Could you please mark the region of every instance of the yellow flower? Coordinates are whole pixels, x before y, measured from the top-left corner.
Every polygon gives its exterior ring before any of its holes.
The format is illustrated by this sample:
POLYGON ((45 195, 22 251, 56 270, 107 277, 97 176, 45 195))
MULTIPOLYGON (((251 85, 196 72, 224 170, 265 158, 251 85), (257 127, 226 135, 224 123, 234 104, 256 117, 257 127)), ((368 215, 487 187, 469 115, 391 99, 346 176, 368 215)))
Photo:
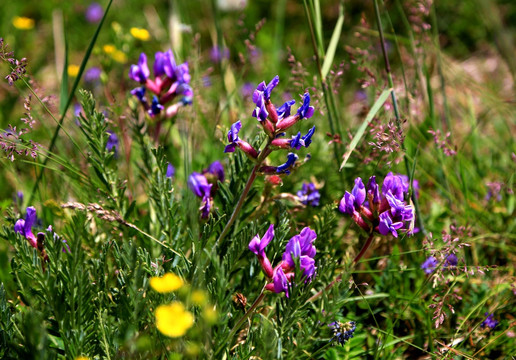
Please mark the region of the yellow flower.
POLYGON ((146 29, 133 27, 130 30, 131 35, 138 40, 147 41, 150 39, 150 35, 148 31, 146 29))
POLYGON ((115 52, 116 51, 116 47, 114 45, 110 44, 107 44, 103 46, 103 51, 107 54, 111 54, 115 52))
POLYGON ((33 28, 35 24, 34 20, 30 18, 25 17, 21 17, 15 16, 12 21, 13 26, 18 29, 23 30, 28 30, 33 28))
POLYGON ((85 356, 79 356, 74 359, 76 360, 89 360, 89 358, 85 356))
POLYGON ((194 290, 191 294, 191 299, 194 304, 197 305, 201 306, 205 304, 207 300, 206 294, 201 290, 194 290))
POLYGON ((116 51, 112 54, 111 55, 112 58, 119 63, 121 63, 123 64, 127 62, 127 57, 125 53, 119 50, 114 50, 116 51))
POLYGON ((167 273, 162 277, 152 277, 150 280, 150 286, 156 291, 160 293, 166 293, 174 291, 182 287, 184 283, 182 279, 176 275, 172 273, 167 273))
POLYGON ((218 319, 218 315, 216 310, 214 307, 208 306, 203 310, 203 317, 206 322, 210 324, 214 324, 216 323, 218 319))
POLYGON ((194 317, 190 312, 186 310, 183 304, 179 302, 172 302, 171 304, 158 306, 155 313, 156 319, 156 326, 161 333, 170 337, 180 337, 184 335, 188 329, 192 327, 194 322, 194 317))
POLYGON ((72 64, 68 66, 67 71, 69 76, 72 77, 77 77, 77 76, 79 72, 80 67, 77 65, 72 64))

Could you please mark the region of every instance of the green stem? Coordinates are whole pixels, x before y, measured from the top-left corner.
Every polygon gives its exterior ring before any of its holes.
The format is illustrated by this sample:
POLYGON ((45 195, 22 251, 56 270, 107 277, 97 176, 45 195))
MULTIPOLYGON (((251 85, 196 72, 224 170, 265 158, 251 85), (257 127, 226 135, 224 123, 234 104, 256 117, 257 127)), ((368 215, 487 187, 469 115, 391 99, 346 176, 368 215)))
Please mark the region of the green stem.
POLYGON ((259 296, 252 305, 249 309, 242 317, 233 328, 229 334, 226 339, 217 350, 215 354, 215 356, 219 354, 227 343, 232 340, 232 339, 235 334, 249 317, 253 314, 256 309, 261 303, 265 297, 266 293, 264 292, 265 290, 265 286, 264 288, 259 296))
POLYGON ((217 247, 227 234, 235 221, 238 215, 255 180, 259 169, 265 159, 270 153, 271 151, 269 147, 271 140, 269 139, 267 144, 259 156, 257 162, 253 168, 242 193, 227 224, 225 226, 222 232, 219 236, 215 244, 215 248, 217 247))
MULTIPOLYGON (((381 45, 382 52, 384 59, 385 64, 385 68, 388 78, 389 87, 391 88, 391 95, 395 116, 397 129, 400 131, 402 130, 402 125, 396 97, 394 89, 394 85, 390 66, 385 45, 385 41, 383 31, 379 10, 378 4, 378 0, 374 0, 374 7, 376 19, 378 27, 381 45)), ((420 229, 424 235, 426 231, 420 214, 418 200, 414 191, 411 195, 420 229)), ((406 155, 406 150, 405 145, 403 140, 401 146, 403 153, 403 157, 406 170, 407 176, 409 176, 410 184, 412 181, 409 174, 411 174, 410 167, 408 159, 406 155)))

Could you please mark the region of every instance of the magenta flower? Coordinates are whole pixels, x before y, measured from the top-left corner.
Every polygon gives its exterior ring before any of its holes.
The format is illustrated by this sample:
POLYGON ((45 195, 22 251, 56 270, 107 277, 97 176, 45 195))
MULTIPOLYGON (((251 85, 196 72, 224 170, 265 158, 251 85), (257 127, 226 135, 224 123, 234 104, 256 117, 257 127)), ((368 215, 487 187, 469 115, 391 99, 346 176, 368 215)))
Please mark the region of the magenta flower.
POLYGON ((102 6, 98 3, 94 2, 90 4, 86 10, 85 15, 86 20, 90 23, 96 23, 100 21, 102 19, 103 15, 103 10, 102 6))

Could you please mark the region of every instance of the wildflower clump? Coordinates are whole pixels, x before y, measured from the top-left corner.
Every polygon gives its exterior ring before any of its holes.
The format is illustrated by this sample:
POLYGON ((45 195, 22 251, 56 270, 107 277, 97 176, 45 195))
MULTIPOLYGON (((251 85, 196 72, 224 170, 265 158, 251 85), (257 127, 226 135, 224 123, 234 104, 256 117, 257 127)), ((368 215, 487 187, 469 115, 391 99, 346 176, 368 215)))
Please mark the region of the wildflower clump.
POLYGON ((147 54, 141 53, 138 64, 130 66, 129 77, 141 85, 131 91, 131 94, 137 98, 149 116, 153 118, 159 115, 163 115, 167 118, 171 118, 178 112, 179 108, 192 103, 193 91, 189 84, 190 78, 188 63, 177 65, 172 50, 164 52, 156 52, 153 69, 154 79, 151 78, 151 74, 147 62, 147 54), (179 96, 179 101, 172 103, 179 96))
POLYGON ((303 228, 299 234, 292 237, 287 244, 281 261, 273 268, 265 252, 266 246, 270 243, 274 236, 274 226, 272 223, 262 238, 257 234, 250 242, 248 247, 257 257, 264 272, 271 282, 264 287, 268 290, 277 293, 285 292, 286 296, 289 297, 289 288, 295 275, 296 264, 295 261, 299 261, 300 268, 303 272, 304 277, 309 281, 315 274, 316 269, 314 258, 316 254, 316 249, 313 243, 317 237, 316 232, 307 227, 303 228))
MULTIPOLYGON (((240 120, 234 123, 228 132, 227 137, 229 143, 225 148, 224 153, 234 152, 237 147, 241 149, 248 157, 261 164, 264 160, 272 151, 281 149, 288 150, 298 150, 302 147, 306 148, 312 143, 311 139, 315 131, 315 126, 308 130, 305 135, 300 132, 290 138, 284 138, 286 135, 285 131, 303 119, 307 119, 313 116, 314 112, 314 107, 310 105, 310 96, 308 92, 303 95, 303 102, 295 114, 291 114, 291 107, 295 104, 295 100, 290 100, 286 102, 277 109, 271 101, 271 95, 272 91, 279 83, 279 76, 275 76, 268 85, 264 81, 258 85, 252 96, 255 107, 252 114, 259 122, 268 137, 268 142, 264 149, 260 151, 256 150, 251 144, 244 140, 240 139, 239 135, 242 125, 240 120)), ((268 174, 284 173, 289 174, 299 157, 293 152, 289 152, 285 163, 279 166, 273 166, 263 165, 257 170, 261 173, 268 174)))
POLYGON ((354 321, 343 323, 338 321, 334 321, 328 325, 333 331, 333 336, 331 340, 338 344, 343 345, 351 338, 353 337, 356 329, 356 325, 354 321))
POLYGON ((350 194, 347 190, 338 207, 340 212, 350 215, 356 224, 368 233, 378 232, 382 235, 387 235, 391 234, 397 238, 401 232, 412 236, 414 229, 414 224, 415 218, 413 206, 407 203, 409 184, 406 178, 400 175, 393 175, 391 171, 385 178, 381 190, 377 183, 375 176, 371 176, 366 187, 360 177, 355 179, 355 185, 350 194))

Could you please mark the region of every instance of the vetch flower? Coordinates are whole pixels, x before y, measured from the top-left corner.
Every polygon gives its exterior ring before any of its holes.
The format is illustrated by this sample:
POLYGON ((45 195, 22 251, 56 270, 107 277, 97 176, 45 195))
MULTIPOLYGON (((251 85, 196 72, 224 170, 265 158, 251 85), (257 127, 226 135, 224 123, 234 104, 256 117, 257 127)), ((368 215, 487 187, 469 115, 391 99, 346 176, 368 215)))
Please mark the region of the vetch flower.
POLYGON ((187 330, 193 326, 194 320, 192 313, 185 309, 184 305, 180 302, 173 302, 168 305, 162 305, 158 306, 155 313, 157 329, 163 334, 170 337, 180 337, 186 334, 187 330))
POLYGON ((161 277, 152 277, 150 280, 150 286, 156 291, 160 293, 167 293, 172 292, 181 288, 184 284, 183 280, 178 276, 172 273, 167 273, 161 277))
POLYGON ((113 131, 109 130, 106 131, 109 135, 106 145, 106 150, 109 152, 113 151, 114 153, 115 159, 118 155, 119 144, 119 140, 117 136, 113 131))
POLYGON ((308 183, 304 182, 302 186, 302 189, 297 192, 297 196, 299 197, 301 203, 315 207, 319 205, 320 195, 320 194, 316 187, 312 182, 308 183))
POLYGON ((229 59, 230 55, 229 49, 225 47, 215 46, 214 45, 210 51, 210 58, 213 63, 218 63, 225 59, 229 59))
POLYGON ((164 108, 164 106, 160 104, 158 98, 154 94, 150 109, 149 108, 148 112, 151 117, 153 117, 160 114, 160 113, 164 108))
POLYGON ((303 105, 298 109, 297 114, 300 118, 301 119, 305 118, 307 119, 313 116, 314 112, 314 107, 310 105, 310 97, 309 93, 305 93, 303 96, 303 105))
POLYGON ((286 246, 286 249, 283 255, 282 259, 289 269, 294 270, 295 268, 295 264, 294 259, 299 258, 300 260, 300 266, 303 271, 305 276, 309 279, 315 272, 315 265, 314 257, 316 253, 316 249, 313 243, 317 237, 316 232, 305 226, 301 232, 290 239, 286 246))
POLYGON ((167 164, 166 177, 169 178, 173 178, 175 175, 175 170, 174 166, 170 163, 167 164))
POLYGON ((445 268, 449 266, 457 266, 458 262, 458 258, 457 257, 454 253, 450 253, 446 258, 444 265, 445 268))
POLYGON ((25 219, 20 219, 16 222, 14 227, 14 231, 25 237, 29 242, 30 245, 35 248, 38 248, 37 240, 36 236, 32 232, 32 227, 36 221, 36 210, 32 205, 26 209, 26 215, 25 219))
POLYGON ((483 328, 489 327, 487 328, 493 329, 497 326, 499 322, 498 321, 494 319, 494 315, 491 313, 487 312, 483 315, 487 317, 486 318, 481 324, 480 326, 483 328))
POLYGON ((285 102, 283 105, 278 108, 277 109, 278 120, 280 120, 291 115, 291 106, 295 104, 295 100, 292 100, 285 102))
POLYGON ((429 256, 421 266, 421 267, 427 275, 428 274, 432 273, 434 271, 438 264, 438 262, 436 258, 432 256, 429 256))
POLYGON ((211 190, 212 184, 209 184, 205 176, 199 173, 195 172, 194 172, 189 176, 188 181, 188 185, 195 195, 199 197, 205 197, 207 193, 208 194, 209 194, 211 190))
POLYGON ((287 161, 283 164, 277 167, 276 172, 279 173, 283 173, 290 174, 290 170, 294 165, 297 160, 298 160, 298 156, 296 154, 292 153, 288 153, 287 156, 287 161))
POLYGON ((264 271, 268 277, 273 277, 273 269, 270 262, 265 253, 265 249, 266 247, 274 237, 274 226, 272 223, 264 235, 261 239, 258 234, 251 240, 248 246, 249 250, 256 254, 261 265, 264 271))
POLYGON ((84 74, 84 81, 87 82, 91 83, 95 82, 100 79, 101 74, 102 70, 100 68, 95 66, 88 69, 84 74))
POLYGON ((147 57, 145 53, 141 53, 139 58, 138 65, 131 65, 130 69, 129 76, 132 80, 145 84, 147 80, 147 79, 150 75, 150 72, 147 63, 147 57))

